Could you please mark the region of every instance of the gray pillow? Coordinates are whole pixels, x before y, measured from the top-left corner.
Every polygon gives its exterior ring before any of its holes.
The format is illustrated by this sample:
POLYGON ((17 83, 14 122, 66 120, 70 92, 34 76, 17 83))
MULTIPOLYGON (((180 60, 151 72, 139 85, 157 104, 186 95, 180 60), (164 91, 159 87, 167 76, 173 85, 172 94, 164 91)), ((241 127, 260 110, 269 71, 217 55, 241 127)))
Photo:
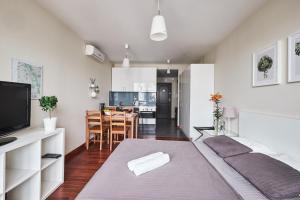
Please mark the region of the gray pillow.
POLYGON ((207 145, 221 157, 224 158, 242 154, 248 153, 252 151, 250 148, 226 136, 222 135, 221 136, 217 136, 208 138, 203 141, 206 145, 207 145))
POLYGON ((288 165, 282 162, 260 153, 253 153, 249 154, 245 154, 232 157, 225 158, 224 160, 250 182, 267 197, 274 200, 281 199, 285 199, 290 198, 299 197, 300 193, 300 172, 296 170, 288 165))

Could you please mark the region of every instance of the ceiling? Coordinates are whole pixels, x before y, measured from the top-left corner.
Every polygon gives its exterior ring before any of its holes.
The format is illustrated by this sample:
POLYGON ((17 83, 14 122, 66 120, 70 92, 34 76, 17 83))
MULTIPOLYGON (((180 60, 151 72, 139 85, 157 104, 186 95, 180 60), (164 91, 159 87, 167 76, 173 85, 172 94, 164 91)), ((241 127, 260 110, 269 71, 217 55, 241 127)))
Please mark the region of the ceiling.
POLYGON ((164 63, 167 59, 171 59, 173 63, 190 63, 197 62, 201 56, 221 41, 244 20, 268 0, 161 0, 161 13, 165 17, 168 33, 168 39, 162 42, 155 42, 150 40, 149 36, 152 18, 156 13, 156 0, 35 0, 56 16, 77 33, 87 42, 94 44, 104 52, 112 62, 119 63, 123 58, 125 53, 124 44, 129 42, 129 57, 133 62, 142 63, 164 63))

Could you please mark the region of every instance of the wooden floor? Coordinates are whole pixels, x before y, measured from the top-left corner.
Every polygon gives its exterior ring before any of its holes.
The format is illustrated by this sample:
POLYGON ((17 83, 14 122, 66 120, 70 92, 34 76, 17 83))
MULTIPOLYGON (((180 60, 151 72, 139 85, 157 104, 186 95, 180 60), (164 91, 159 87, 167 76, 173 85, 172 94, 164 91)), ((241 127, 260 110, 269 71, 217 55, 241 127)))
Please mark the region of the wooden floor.
MULTIPOLYGON (((85 150, 81 151, 71 158, 66 161, 65 166, 65 180, 64 184, 55 191, 47 200, 70 200, 75 199, 76 195, 81 191, 84 186, 93 175, 101 166, 109 156, 111 152, 109 150, 108 146, 104 146, 103 150, 99 152, 99 144, 95 145, 91 145, 89 151, 85 150)), ((187 140, 187 138, 180 137, 151 137, 148 139, 171 140, 187 140)))

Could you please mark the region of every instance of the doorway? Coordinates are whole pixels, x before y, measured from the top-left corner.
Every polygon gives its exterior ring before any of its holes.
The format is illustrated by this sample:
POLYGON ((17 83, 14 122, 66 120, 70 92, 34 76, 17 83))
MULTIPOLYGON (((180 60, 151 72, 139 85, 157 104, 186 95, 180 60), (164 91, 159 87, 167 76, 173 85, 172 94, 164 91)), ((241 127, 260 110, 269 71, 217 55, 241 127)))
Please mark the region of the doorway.
POLYGON ((140 138, 149 138, 153 137, 161 139, 166 138, 187 138, 178 126, 178 112, 177 112, 179 104, 179 76, 178 78, 179 70, 177 69, 173 69, 167 68, 169 69, 157 69, 157 82, 156 87, 157 85, 156 102, 156 124, 155 135, 143 134, 143 131, 140 138))
POLYGON ((156 114, 158 119, 171 119, 171 112, 172 94, 172 83, 157 83, 157 109, 156 114))

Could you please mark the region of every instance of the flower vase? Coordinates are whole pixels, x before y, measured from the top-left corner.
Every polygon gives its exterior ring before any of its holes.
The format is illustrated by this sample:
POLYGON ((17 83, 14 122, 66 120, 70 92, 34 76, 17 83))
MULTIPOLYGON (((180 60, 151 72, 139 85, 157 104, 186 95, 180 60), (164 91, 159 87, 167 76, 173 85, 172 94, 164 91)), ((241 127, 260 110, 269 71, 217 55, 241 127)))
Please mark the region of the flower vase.
POLYGON ((214 122, 214 128, 216 135, 220 135, 219 134, 221 130, 221 125, 220 127, 221 122, 220 124, 220 119, 215 119, 214 122))

